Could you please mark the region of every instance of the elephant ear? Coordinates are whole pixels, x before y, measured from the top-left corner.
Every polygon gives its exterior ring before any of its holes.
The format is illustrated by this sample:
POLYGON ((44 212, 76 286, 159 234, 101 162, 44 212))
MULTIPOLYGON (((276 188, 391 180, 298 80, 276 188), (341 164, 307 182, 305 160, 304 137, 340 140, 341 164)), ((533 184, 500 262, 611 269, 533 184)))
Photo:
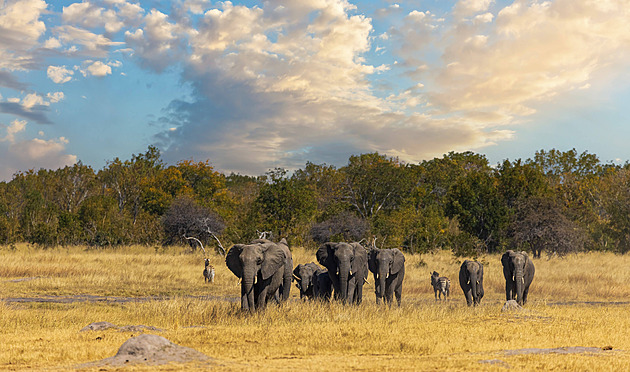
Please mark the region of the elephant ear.
POLYGON ((375 274, 378 272, 377 261, 378 248, 373 248, 369 250, 368 255, 368 265, 369 271, 375 274))
POLYGON ((404 266, 405 258, 403 254, 399 249, 395 248, 393 250, 392 248, 394 258, 393 259, 393 263, 392 265, 390 274, 395 274, 399 272, 404 266))
POLYGON ((514 253, 512 250, 508 250, 502 255, 501 262, 504 268, 508 268, 509 266, 509 262, 510 258, 514 253))
POLYGON ((286 258, 286 254, 282 248, 274 244, 262 248, 264 257, 261 267, 262 280, 265 280, 272 276, 285 262, 286 258))
POLYGON ((350 244, 354 249, 354 259, 351 265, 351 270, 355 273, 363 273, 364 279, 367 279, 368 258, 368 254, 365 248, 360 244, 355 242, 350 244))
POLYGON ((297 265, 293 271, 293 278, 294 282, 296 280, 300 281, 301 280, 300 271, 302 264, 297 265))
POLYGON ((242 244, 234 244, 229 250, 226 256, 226 264, 230 271, 232 271, 238 278, 242 278, 243 270, 241 262, 239 257, 242 252, 244 245, 242 244))
POLYGON ((334 266, 334 257, 333 252, 336 247, 336 243, 329 243, 324 244, 320 246, 316 253, 316 258, 319 263, 327 268, 334 266))

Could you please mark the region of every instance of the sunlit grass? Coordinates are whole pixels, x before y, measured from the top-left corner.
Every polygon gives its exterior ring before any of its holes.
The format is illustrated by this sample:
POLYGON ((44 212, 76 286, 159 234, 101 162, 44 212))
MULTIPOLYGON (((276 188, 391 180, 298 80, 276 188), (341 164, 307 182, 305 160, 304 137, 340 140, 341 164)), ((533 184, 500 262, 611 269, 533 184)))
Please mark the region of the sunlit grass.
MULTIPOLYGON (((191 254, 184 247, 165 251, 135 246, 130 249, 95 251, 79 247, 39 250, 20 245, 15 251, 0 250, 0 290, 3 298, 83 295, 110 296, 162 297, 135 302, 20 303, 0 301, 0 369, 61 369, 114 355, 119 346, 133 334, 116 330, 78 332, 91 322, 106 321, 119 325, 150 325, 164 330, 157 333, 178 344, 194 348, 214 358, 222 370, 349 370, 502 370, 501 366, 479 362, 497 359, 517 370, 624 370, 630 363, 630 332, 629 304, 590 305, 586 302, 625 302, 630 292, 630 257, 595 253, 535 261, 537 272, 530 294, 530 302, 522 312, 501 313, 504 286, 499 255, 483 256, 486 296, 478 308, 467 308, 456 277, 462 260, 443 252, 421 256, 407 255, 402 308, 375 306, 372 281, 364 288, 364 303, 357 307, 328 303, 306 303, 299 300, 297 291, 293 291, 291 300, 281 306, 270 305, 264 312, 242 313, 236 300, 239 292, 237 280, 227 269, 218 255, 210 258, 218 273, 214 284, 205 284, 202 277, 203 257, 200 253, 191 254), (603 347, 610 345, 614 350, 598 354, 505 355, 503 350, 573 346, 603 347), (452 293, 449 302, 434 302, 429 273, 435 270, 452 279, 452 293), (32 280, 12 281, 23 278, 37 278, 32 280)), ((314 252, 294 248, 294 264, 314 261, 314 252)), ((204 369, 208 366, 186 365, 187 369, 204 369)), ((136 367, 140 370, 153 370, 157 367, 136 367)), ((164 370, 177 368, 165 365, 164 370)))

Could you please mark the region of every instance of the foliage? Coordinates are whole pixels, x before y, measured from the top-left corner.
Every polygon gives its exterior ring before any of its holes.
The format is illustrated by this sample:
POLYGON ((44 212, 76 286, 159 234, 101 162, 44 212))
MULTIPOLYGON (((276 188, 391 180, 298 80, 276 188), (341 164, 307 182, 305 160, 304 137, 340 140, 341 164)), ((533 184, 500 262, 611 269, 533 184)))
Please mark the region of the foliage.
POLYGON ((314 224, 310 230, 311 238, 316 242, 320 244, 330 241, 359 241, 364 238, 366 238, 369 230, 369 223, 365 220, 348 211, 344 211, 322 222, 314 224))
MULTIPOLYGON (((191 198, 187 196, 181 196, 174 200, 163 217, 162 222, 165 234, 165 244, 185 243, 188 238, 195 238, 203 242, 207 242, 216 236, 221 234, 225 227, 225 225, 221 219, 216 213, 205 207, 199 205, 191 198)), ((196 247, 193 243, 191 247, 196 247)))
POLYGON ((468 152, 454 152, 416 164, 409 164, 383 154, 371 153, 351 156, 343 167, 307 162, 304 167, 291 173, 284 169, 275 169, 262 176, 225 175, 215 170, 209 161, 182 160, 172 166, 164 163, 157 148, 149 146, 146 151, 125 160, 115 158, 96 171, 80 162, 57 170, 29 170, 17 173, 10 182, 0 182, 0 244, 28 243, 43 247, 85 244, 94 247, 111 247, 129 244, 181 243, 182 230, 199 235, 205 228, 179 225, 165 225, 174 210, 182 207, 182 200, 187 200, 188 213, 206 215, 207 221, 218 222, 210 228, 225 244, 246 242, 257 237, 256 231, 272 231, 276 238, 286 237, 292 245, 312 245, 323 240, 357 240, 374 236, 380 246, 402 248, 409 252, 433 252, 449 249, 459 255, 476 255, 482 252, 499 252, 508 247, 536 245, 549 252, 561 254, 569 248, 558 239, 570 241, 573 246, 591 250, 609 250, 622 253, 630 250, 630 206, 628 166, 601 164, 596 155, 578 151, 541 150, 528 160, 504 161, 492 168, 484 155, 468 152), (561 222, 540 233, 545 243, 534 243, 534 239, 517 232, 549 220, 549 215, 561 222), (554 204, 535 211, 526 206, 542 200, 553 200, 554 204), (569 225, 581 242, 561 233, 569 231, 569 225))
POLYGON ((535 257, 540 258, 542 251, 546 251, 549 255, 556 254, 562 257, 568 253, 581 251, 584 245, 584 236, 578 226, 563 215, 561 209, 553 199, 542 197, 533 197, 520 200, 516 207, 516 216, 511 228, 515 245, 523 247, 530 247, 535 257))

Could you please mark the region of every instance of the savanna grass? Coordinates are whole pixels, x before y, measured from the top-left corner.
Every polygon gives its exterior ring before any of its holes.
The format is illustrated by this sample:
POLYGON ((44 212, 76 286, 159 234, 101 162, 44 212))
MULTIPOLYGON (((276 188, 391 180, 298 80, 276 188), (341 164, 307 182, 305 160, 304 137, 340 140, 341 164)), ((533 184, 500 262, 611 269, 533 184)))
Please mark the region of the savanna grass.
MULTIPOLYGON (((537 272, 531 289, 530 302, 522 312, 501 313, 504 286, 499 255, 483 256, 486 295, 478 308, 467 308, 456 277, 462 261, 445 252, 428 255, 407 255, 402 308, 375 306, 372 278, 365 288, 362 306, 344 306, 337 303, 301 302, 295 289, 288 303, 251 314, 241 312, 237 300, 239 289, 237 280, 227 269, 218 255, 210 258, 218 273, 214 284, 203 284, 203 256, 199 253, 191 254, 184 248, 165 251, 141 247, 127 249, 96 251, 79 248, 39 250, 20 245, 16 250, 0 250, 0 286, 2 298, 56 296, 71 297, 77 295, 143 297, 141 302, 76 302, 70 303, 0 302, 0 369, 62 369, 111 356, 132 334, 115 330, 79 332, 86 324, 105 320, 118 325, 150 325, 164 330, 157 333, 178 344, 196 349, 214 358, 218 369, 231 370, 501 370, 506 366, 519 370, 623 370, 630 366, 630 332, 628 296, 630 292, 629 257, 602 253, 593 253, 535 261, 537 272), (575 346, 601 347, 610 345, 614 350, 593 354, 538 354, 506 355, 505 350, 575 346), (435 270, 452 279, 452 293, 449 301, 435 303, 430 285, 430 273, 435 270), (23 278, 35 278, 27 281, 10 281, 23 278)), ((296 248, 294 252, 294 264, 314 261, 314 252, 296 248)), ((208 369, 207 365, 188 364, 157 368, 163 370, 208 369)), ((135 370, 153 370, 157 367, 140 367, 135 370)))

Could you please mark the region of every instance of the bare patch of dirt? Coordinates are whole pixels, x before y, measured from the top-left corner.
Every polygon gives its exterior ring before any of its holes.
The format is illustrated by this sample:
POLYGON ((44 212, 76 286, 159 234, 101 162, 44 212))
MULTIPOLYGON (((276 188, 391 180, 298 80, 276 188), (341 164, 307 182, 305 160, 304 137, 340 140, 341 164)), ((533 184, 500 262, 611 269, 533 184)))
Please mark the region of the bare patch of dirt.
POLYGON ((95 322, 88 325, 81 329, 80 332, 91 331, 101 331, 109 329, 116 329, 122 332, 136 332, 153 331, 162 332, 163 330, 156 327, 151 326, 139 325, 135 325, 117 326, 112 323, 103 321, 101 322, 95 322))
POLYGON ((510 350, 504 350, 503 353, 510 356, 514 355, 535 354, 565 354, 600 353, 604 352, 604 348, 594 347, 589 347, 575 346, 573 347, 545 348, 530 348, 510 350))

